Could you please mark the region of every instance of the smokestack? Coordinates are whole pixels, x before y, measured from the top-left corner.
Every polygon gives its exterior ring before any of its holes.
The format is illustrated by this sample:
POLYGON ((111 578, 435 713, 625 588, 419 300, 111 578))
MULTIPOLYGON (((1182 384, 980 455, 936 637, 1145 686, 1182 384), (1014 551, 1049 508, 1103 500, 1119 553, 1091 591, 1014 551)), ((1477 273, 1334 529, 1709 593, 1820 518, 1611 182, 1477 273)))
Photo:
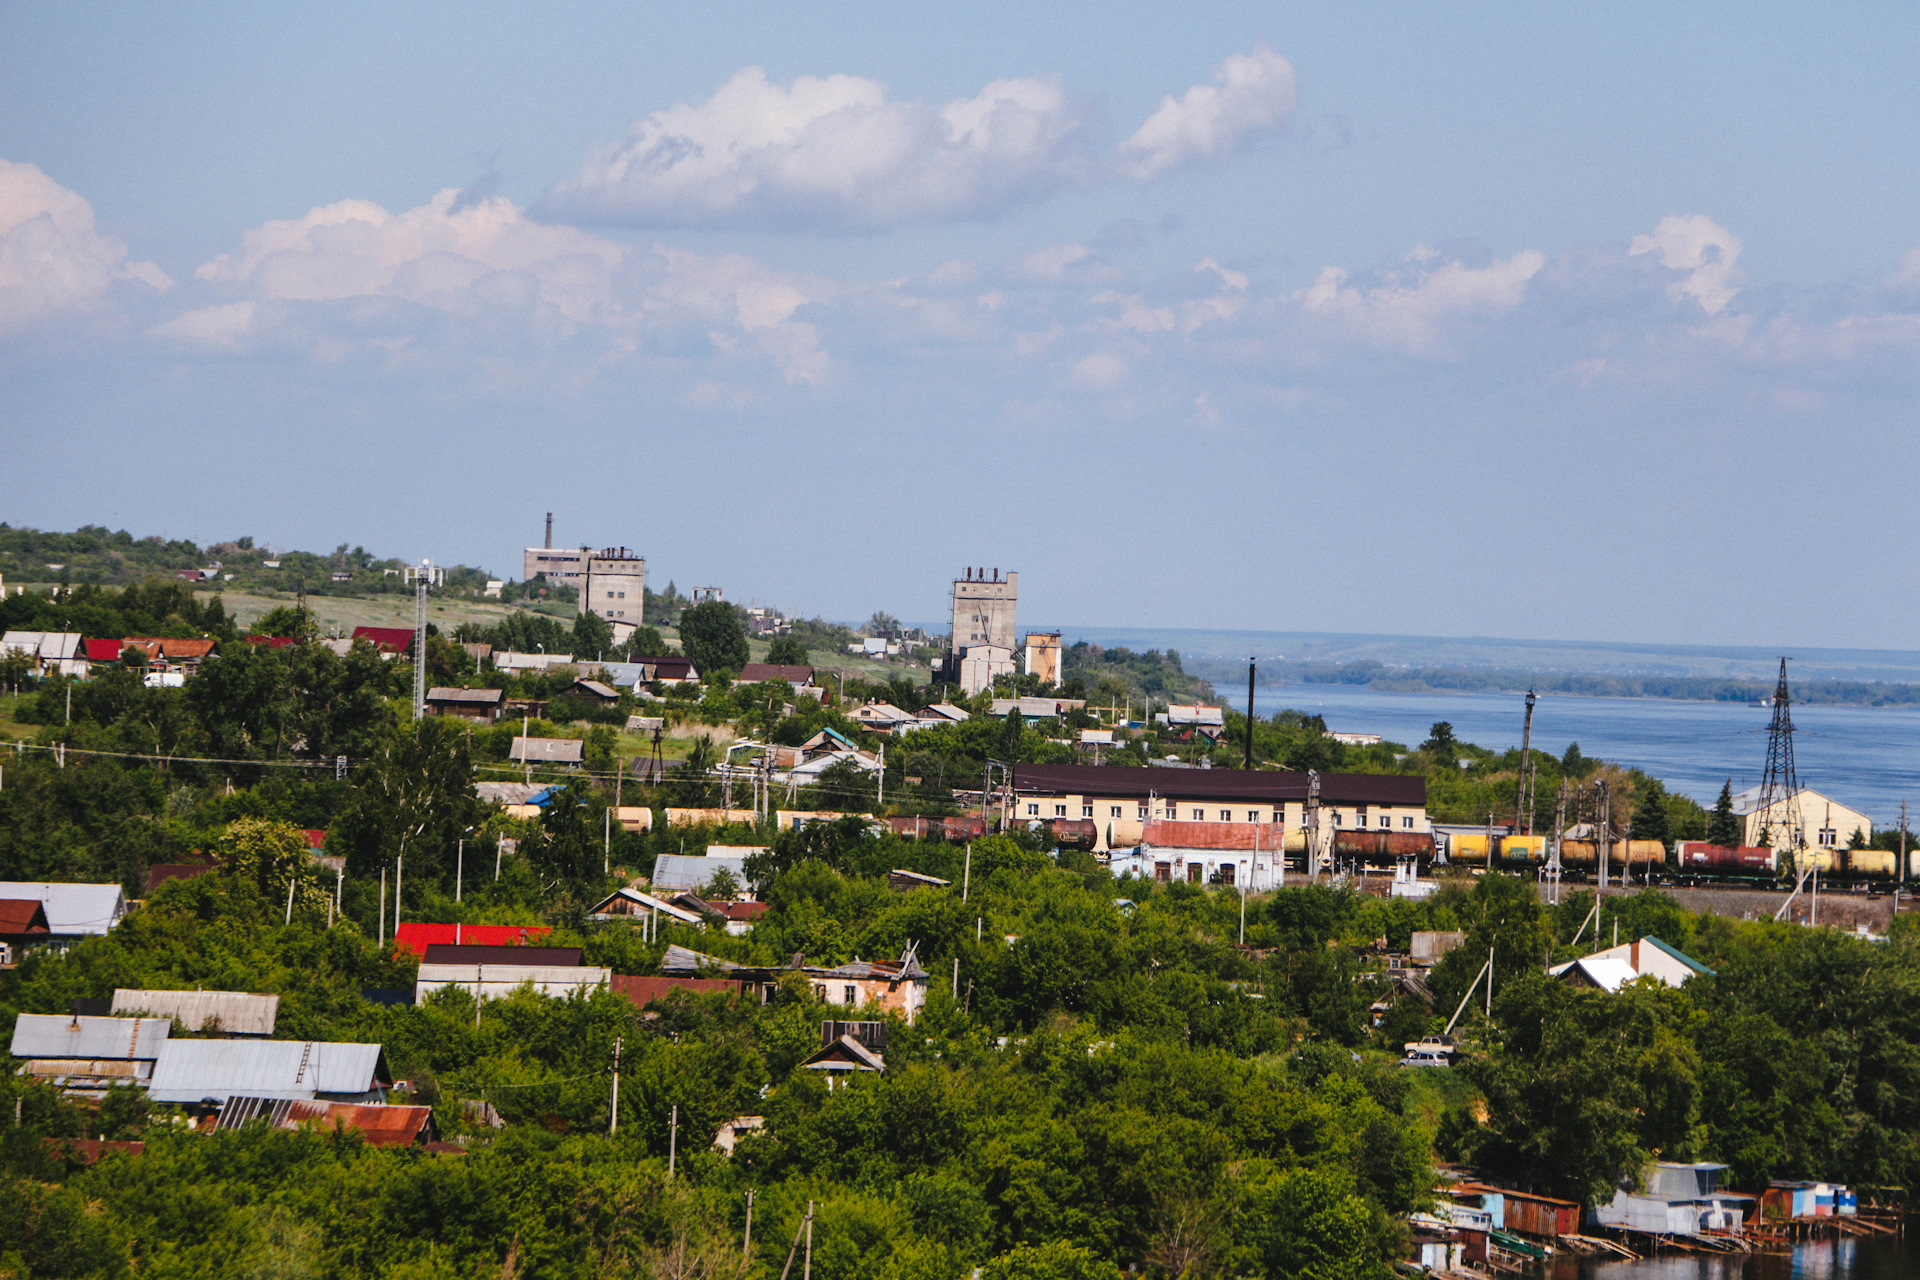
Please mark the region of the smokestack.
POLYGON ((553 512, 546 512, 545 527, 544 549, 552 549, 552 532, 553 512))

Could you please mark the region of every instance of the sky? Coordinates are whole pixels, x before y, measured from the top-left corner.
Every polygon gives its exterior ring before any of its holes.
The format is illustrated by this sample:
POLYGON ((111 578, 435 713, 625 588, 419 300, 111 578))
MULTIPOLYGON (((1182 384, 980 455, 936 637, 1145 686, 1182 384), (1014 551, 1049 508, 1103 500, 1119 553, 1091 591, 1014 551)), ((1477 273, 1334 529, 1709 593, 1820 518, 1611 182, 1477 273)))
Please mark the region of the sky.
POLYGON ((1167 5, 344 4, 323 7, 0 3, 0 422, 7 522, 328 549, 340 543, 513 575, 552 510, 557 542, 638 549, 655 578, 830 618, 942 617, 948 582, 969 566, 1019 571, 1024 616, 1105 625, 1910 649, 1920 622, 1914 411, 1920 380, 1920 94, 1911 75, 1920 13, 1904 5, 1167 5))

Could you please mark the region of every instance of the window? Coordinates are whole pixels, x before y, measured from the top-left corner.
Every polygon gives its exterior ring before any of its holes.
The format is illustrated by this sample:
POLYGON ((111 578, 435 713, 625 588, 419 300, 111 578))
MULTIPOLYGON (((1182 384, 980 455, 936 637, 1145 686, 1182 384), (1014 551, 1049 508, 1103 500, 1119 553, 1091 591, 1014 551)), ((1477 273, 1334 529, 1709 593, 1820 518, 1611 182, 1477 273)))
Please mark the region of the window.
POLYGON ((1164 815, 1166 819, 1172 820, 1177 818, 1177 811, 1171 804, 1165 811, 1164 815))
MULTIPOLYGON (((1119 819, 1122 815, 1122 807, 1118 805, 1110 806, 1110 818, 1119 819)), ((1144 809, 1141 816, 1144 817, 1144 809)))
POLYGON ((1067 806, 1063 804, 1056 804, 1054 807, 1054 817, 1066 817, 1067 806))
POLYGON ((1037 816, 1039 812, 1039 805, 1036 803, 1030 803, 1027 807, 1028 816, 1037 816))
POLYGON ((1198 862, 1188 863, 1188 882, 1193 883, 1198 883, 1202 881, 1204 869, 1202 864, 1198 862))
POLYGON ((624 599, 626 595, 625 591, 618 592, 618 598, 624 599))
POLYGON ((1138 806, 1137 814, 1138 820, 1145 822, 1150 817, 1150 809, 1146 806, 1138 806))
POLYGON ((1412 816, 1402 816, 1402 824, 1403 828, 1410 829, 1414 826, 1414 820, 1412 816))
POLYGON ((1204 821, 1204 810, 1199 808, 1195 808, 1191 810, 1191 817, 1193 821, 1204 821))
POLYGON ((1368 827, 1368 811, 1366 806, 1356 806, 1356 826, 1362 828, 1368 827))
POLYGON ((858 1003, 857 998, 857 990, 855 986, 851 985, 847 985, 843 987, 844 995, 844 1003, 850 1005, 858 1003))
POLYGON ((1155 863, 1155 879, 1164 883, 1171 880, 1171 863, 1163 861, 1155 863))
POLYGON ((1232 820, 1232 811, 1227 809, 1223 809, 1219 811, 1219 821, 1230 823, 1232 820))
POLYGON ((1339 811, 1335 810, 1331 812, 1332 825, 1338 827, 1342 825, 1342 817, 1339 811))
POLYGON ((1236 866, 1232 863, 1222 863, 1219 867, 1219 882, 1224 885, 1233 885, 1235 881, 1236 866))
POLYGON ((1390 816, 1385 814, 1380 814, 1378 821, 1378 826, 1382 829, 1389 829, 1392 825, 1392 820, 1390 816))
POLYGON ((1260 823, 1260 811, 1256 810, 1250 810, 1247 815, 1247 822, 1255 824, 1260 823))
POLYGON ((1082 818, 1092 818, 1094 815, 1094 807, 1090 804, 1082 804, 1082 818))
POLYGON ((1825 847, 1835 847, 1837 843, 1837 830, 1830 828, 1822 828, 1818 835, 1818 844, 1825 847))

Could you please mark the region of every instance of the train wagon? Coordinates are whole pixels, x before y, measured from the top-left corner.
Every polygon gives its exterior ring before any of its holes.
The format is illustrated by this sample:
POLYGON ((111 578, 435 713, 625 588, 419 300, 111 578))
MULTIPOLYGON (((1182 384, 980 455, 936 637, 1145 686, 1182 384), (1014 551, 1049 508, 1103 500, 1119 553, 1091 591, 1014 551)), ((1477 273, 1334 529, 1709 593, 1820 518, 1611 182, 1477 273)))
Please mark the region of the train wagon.
POLYGON ((1547 837, 1476 833, 1454 833, 1448 837, 1448 857, 1450 862, 1468 866, 1523 869, 1543 864, 1546 858, 1547 837))
POLYGON ((1099 832, 1097 823, 1090 819, 1056 819, 1045 820, 1043 825, 1058 848, 1091 851, 1097 846, 1099 832))
MULTIPOLYGON (((1659 840, 1617 840, 1610 842, 1608 850, 1608 866, 1611 871, 1643 870, 1664 865, 1666 858, 1665 845, 1659 840)), ((1597 841, 1566 839, 1560 842, 1560 865, 1568 871, 1597 872, 1599 863, 1599 847, 1597 841)))
POLYGON ((1406 859, 1416 859, 1423 863, 1432 861, 1436 842, 1429 833, 1353 830, 1341 829, 1333 832, 1332 847, 1334 859, 1346 861, 1357 860, 1369 865, 1389 866, 1406 859))
POLYGON ((1751 879, 1772 880, 1777 874, 1775 850, 1762 846, 1724 846, 1701 841, 1680 841, 1676 846, 1674 869, 1677 876, 1687 879, 1751 879))

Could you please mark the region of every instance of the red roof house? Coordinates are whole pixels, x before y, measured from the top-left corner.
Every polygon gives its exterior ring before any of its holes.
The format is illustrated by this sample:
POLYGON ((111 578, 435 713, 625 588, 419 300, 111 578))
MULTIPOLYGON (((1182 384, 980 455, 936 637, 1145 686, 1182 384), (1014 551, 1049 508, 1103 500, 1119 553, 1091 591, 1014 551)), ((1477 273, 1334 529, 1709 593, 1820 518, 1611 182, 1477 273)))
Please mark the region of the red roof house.
POLYGON ((351 638, 355 640, 366 639, 378 650, 384 653, 404 655, 410 652, 415 636, 413 629, 385 627, 359 626, 353 629, 351 638))
POLYGON ((470 925, 451 923, 406 922, 399 925, 395 935, 397 947, 423 957, 428 946, 527 946, 551 932, 550 927, 534 925, 470 925))

